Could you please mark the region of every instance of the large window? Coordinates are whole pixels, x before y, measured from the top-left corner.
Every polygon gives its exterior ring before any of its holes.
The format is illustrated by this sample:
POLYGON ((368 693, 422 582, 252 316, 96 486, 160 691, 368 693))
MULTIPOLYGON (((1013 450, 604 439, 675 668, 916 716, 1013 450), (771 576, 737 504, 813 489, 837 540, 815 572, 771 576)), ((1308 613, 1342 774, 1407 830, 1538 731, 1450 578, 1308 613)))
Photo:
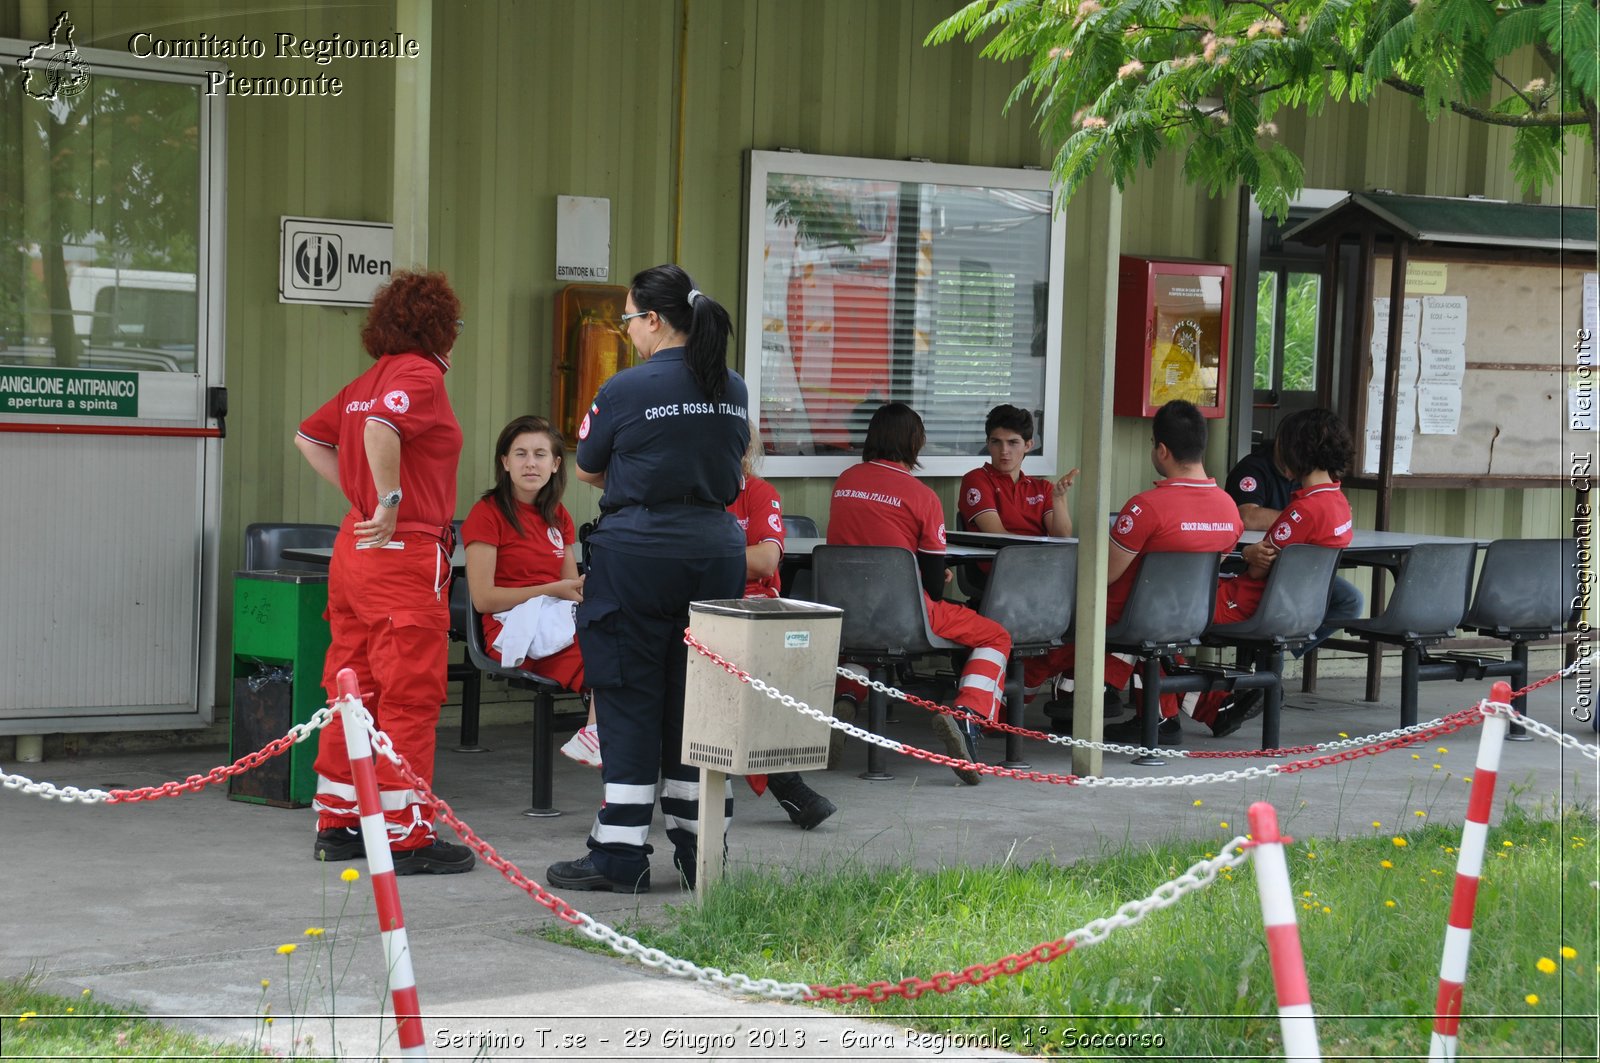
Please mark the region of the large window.
POLYGON ((1025 467, 1042 475, 1053 472, 1055 442, 1045 438, 1057 415, 1063 223, 1044 172, 752 152, 749 267, 745 313, 747 373, 764 440, 766 475, 834 475, 859 458, 868 419, 882 402, 905 401, 922 414, 928 433, 922 470, 933 475, 959 475, 971 469, 984 452, 984 419, 991 406, 1007 402, 1034 411, 1039 445, 1025 467))

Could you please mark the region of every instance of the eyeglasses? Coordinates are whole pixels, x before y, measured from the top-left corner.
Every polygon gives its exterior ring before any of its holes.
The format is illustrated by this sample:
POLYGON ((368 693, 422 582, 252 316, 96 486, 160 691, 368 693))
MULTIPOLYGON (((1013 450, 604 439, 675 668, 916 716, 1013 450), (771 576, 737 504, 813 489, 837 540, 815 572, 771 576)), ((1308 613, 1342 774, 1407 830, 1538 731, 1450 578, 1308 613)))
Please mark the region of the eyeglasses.
POLYGON ((461 319, 457 319, 454 324, 455 326, 455 332, 458 336, 463 332, 466 322, 461 319))
POLYGON ((625 327, 631 320, 643 317, 653 312, 648 310, 631 313, 623 313, 619 319, 620 323, 625 327))

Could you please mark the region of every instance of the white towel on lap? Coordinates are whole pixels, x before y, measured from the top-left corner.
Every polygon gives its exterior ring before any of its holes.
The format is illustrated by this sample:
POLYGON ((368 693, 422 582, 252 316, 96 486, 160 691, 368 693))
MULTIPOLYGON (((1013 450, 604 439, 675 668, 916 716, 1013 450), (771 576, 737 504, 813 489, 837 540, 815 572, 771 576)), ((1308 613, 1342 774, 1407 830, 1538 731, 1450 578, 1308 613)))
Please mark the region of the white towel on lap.
POLYGON ((526 659, 538 660, 552 655, 573 644, 575 640, 575 602, 550 596, 541 595, 530 599, 507 611, 493 614, 504 625, 493 645, 505 667, 517 667, 526 659))

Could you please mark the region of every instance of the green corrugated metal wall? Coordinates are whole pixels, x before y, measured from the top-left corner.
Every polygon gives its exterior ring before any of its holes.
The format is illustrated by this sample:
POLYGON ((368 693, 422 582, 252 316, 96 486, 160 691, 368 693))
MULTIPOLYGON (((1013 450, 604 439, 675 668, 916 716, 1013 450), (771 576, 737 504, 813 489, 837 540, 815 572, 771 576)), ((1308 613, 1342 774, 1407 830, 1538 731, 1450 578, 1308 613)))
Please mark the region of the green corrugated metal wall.
MULTIPOLYGON (((962 44, 924 50, 920 41, 956 0, 435 0, 434 16, 430 265, 448 271, 466 303, 467 325, 451 376, 451 393, 466 434, 459 512, 486 486, 493 436, 515 414, 549 409, 555 196, 603 196, 611 200, 614 280, 675 256, 737 316, 741 304, 745 151, 754 148, 1004 166, 1047 163, 1022 107, 1004 117, 1000 108, 1017 75, 962 44)), ((335 520, 341 501, 300 462, 289 443, 296 421, 362 367, 357 311, 280 305, 276 300, 278 218, 282 213, 382 221, 391 217, 392 64, 345 60, 317 69, 346 79, 341 99, 232 99, 228 108, 228 378, 233 407, 227 444, 223 542, 235 545, 251 520, 335 520)), ((1281 117, 1282 136, 1306 155, 1308 186, 1520 198, 1506 173, 1506 135, 1448 116, 1426 124, 1409 100, 1390 94, 1366 108, 1335 106, 1313 121, 1281 117)), ((225 2, 88 0, 72 6, 81 44, 124 50, 129 33, 145 28, 160 36, 387 35, 395 28, 394 4, 284 3, 240 10, 225 2)), ((1184 184, 1178 158, 1167 158, 1125 190, 1121 244, 1129 252, 1233 261, 1237 205, 1184 184)), ((1560 491, 1397 492, 1395 526, 1486 535, 1560 534, 1565 511, 1560 491)), ((1114 501, 1150 479, 1144 423, 1119 417, 1114 426, 1114 501)), ((1086 353, 1080 299, 1069 276, 1062 388, 1071 397, 1086 353)), ((779 483, 790 510, 826 516, 828 483, 787 479, 779 483)), ((1594 203, 1595 165, 1580 152, 1572 158, 1563 192, 1568 202, 1594 203)), ((1081 205, 1067 213, 1074 256, 1108 244, 1081 205)), ((270 58, 232 63, 241 74, 281 76, 301 69, 270 58)), ((1065 462, 1076 465, 1078 409, 1068 407, 1059 437, 1065 462)), ((580 522, 595 512, 596 492, 574 484, 568 502, 580 522)), ((0 4, 0 33, 23 36, 21 7, 0 4)), ((1357 495, 1357 516, 1370 521, 1370 496, 1357 495)), ((234 545, 221 560, 226 573, 238 559, 234 545)), ((949 503, 954 481, 934 482, 949 503)))

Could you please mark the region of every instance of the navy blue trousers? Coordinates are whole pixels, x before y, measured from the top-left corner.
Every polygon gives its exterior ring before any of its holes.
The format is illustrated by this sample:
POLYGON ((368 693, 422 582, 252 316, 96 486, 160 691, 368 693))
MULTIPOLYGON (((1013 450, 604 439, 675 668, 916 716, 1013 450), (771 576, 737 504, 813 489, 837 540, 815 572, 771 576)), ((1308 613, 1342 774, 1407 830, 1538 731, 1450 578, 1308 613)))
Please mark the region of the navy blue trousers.
MULTIPOLYGON (((687 647, 683 643, 690 601, 738 598, 744 593, 745 557, 669 559, 628 554, 590 542, 590 566, 577 616, 577 638, 583 655, 586 681, 593 688, 605 795, 588 840, 595 868, 616 881, 633 881, 648 870, 651 847, 647 842, 659 780, 662 784, 660 799, 668 839, 674 846, 675 863, 692 875, 698 842, 699 769, 682 764, 681 756, 687 647)), ((732 799, 728 795, 726 812, 731 823, 732 799)))

